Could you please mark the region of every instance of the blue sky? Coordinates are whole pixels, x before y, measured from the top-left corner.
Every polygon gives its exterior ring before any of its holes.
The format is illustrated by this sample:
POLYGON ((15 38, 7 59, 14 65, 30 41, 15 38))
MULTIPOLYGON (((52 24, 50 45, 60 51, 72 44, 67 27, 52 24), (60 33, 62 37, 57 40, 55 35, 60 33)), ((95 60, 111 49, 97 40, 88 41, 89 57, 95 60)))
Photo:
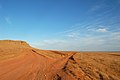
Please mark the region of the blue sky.
POLYGON ((120 0, 0 0, 0 39, 2 40, 4 39, 21 40, 27 41, 31 46, 42 49, 66 50, 89 51, 120 51, 120 0))

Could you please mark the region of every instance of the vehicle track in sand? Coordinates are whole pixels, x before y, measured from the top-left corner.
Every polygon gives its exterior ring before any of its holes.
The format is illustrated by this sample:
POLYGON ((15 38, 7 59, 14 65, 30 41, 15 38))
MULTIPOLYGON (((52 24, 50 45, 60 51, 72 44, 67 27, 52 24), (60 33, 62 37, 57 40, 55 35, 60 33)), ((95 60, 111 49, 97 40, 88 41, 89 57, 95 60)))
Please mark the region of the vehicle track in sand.
POLYGON ((58 72, 59 71, 62 69, 68 60, 70 56, 71 56, 75 53, 68 53, 70 54, 63 57, 64 56, 62 56, 58 58, 49 58, 48 56, 42 55, 42 54, 35 51, 36 50, 29 49, 25 49, 27 50, 24 50, 22 54, 24 54, 23 56, 10 60, 5 61, 1 62, 0 63, 0 80, 53 80, 53 78, 58 72))

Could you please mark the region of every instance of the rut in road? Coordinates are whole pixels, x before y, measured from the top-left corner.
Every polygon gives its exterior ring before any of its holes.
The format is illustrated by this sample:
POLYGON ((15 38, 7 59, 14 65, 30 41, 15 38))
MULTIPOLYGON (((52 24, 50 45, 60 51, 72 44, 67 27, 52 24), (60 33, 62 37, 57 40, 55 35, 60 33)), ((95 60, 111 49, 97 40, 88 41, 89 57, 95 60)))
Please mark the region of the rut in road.
MULTIPOLYGON (((56 57, 52 58, 48 57, 50 56, 43 55, 42 53, 35 51, 37 50, 31 49, 24 49, 22 53, 23 54, 25 54, 17 58, 15 58, 11 60, 7 60, 3 62, 0 62, 0 80, 53 80, 56 75, 58 75, 59 72, 65 74, 65 73, 60 70, 64 67, 64 66, 68 60, 74 53, 70 53, 64 56, 59 57, 55 58, 56 57)), ((66 80, 72 77, 66 75, 66 80)))

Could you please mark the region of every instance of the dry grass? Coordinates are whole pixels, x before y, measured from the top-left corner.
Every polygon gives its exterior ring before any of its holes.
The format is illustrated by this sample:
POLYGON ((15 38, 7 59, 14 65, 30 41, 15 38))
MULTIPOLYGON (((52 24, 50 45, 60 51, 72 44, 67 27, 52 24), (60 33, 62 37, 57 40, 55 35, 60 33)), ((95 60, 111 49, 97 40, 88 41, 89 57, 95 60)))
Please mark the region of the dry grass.
POLYGON ((76 78, 76 80, 80 80, 78 79, 83 80, 120 80, 120 75, 119 77, 120 73, 120 52, 78 52, 80 53, 76 53, 73 57, 74 58, 69 60, 67 65, 66 66, 65 71, 70 75, 76 78))

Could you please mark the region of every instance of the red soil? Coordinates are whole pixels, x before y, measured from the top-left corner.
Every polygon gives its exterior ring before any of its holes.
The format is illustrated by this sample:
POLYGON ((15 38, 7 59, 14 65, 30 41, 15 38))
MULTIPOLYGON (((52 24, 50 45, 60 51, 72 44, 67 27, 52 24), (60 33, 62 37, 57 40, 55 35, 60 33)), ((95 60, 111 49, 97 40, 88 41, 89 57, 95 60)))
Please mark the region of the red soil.
POLYGON ((26 42, 22 41, 15 41, 7 40, 4 40, 0 41, 0 80, 120 80, 120 52, 67 52, 57 51, 45 50, 41 50, 30 47, 26 42))
MULTIPOLYGON (((15 42, 7 41, 2 41, 2 45, 3 43, 4 45, 4 47, 1 47, 2 51, 4 51, 5 47, 8 52, 10 52, 18 53, 20 54, 14 57, 2 59, 0 62, 0 80, 51 80, 55 79, 58 74, 56 73, 60 72, 66 75, 64 78, 66 78, 68 80, 72 79, 73 80, 72 78, 63 72, 61 72, 61 70, 64 66, 68 60, 70 56, 71 56, 75 53, 64 54, 64 56, 58 56, 54 57, 54 58, 41 53, 39 52, 44 52, 44 50, 39 50, 39 51, 35 49, 30 47, 29 45, 25 44, 24 45, 26 46, 21 46, 23 45, 18 43, 20 43, 19 41, 15 42), (15 50, 17 52, 14 52, 14 49, 18 49, 17 51, 15 50), (12 47, 6 47, 9 46, 11 46, 12 47), (5 44, 7 44, 7 46, 6 46, 5 44), (20 47, 22 48, 19 48, 20 47)), ((47 54, 52 53, 51 55, 57 54, 53 51, 47 51, 47 54)), ((63 55, 63 53, 58 52, 57 56, 58 55, 63 55)), ((3 55, 7 53, 2 52, 1 54, 3 54, 2 56, 5 56, 3 55)), ((9 55, 11 53, 8 54, 9 55)))

